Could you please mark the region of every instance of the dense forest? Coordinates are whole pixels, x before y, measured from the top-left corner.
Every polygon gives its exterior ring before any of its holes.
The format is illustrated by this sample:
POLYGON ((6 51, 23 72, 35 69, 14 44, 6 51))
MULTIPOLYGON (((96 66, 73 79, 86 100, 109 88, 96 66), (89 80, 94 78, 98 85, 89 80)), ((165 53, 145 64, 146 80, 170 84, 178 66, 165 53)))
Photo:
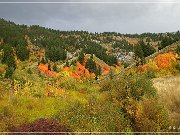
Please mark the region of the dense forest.
POLYGON ((16 51, 17 58, 23 61, 28 59, 30 51, 28 47, 29 43, 33 45, 32 50, 45 49, 45 58, 43 58, 43 62, 48 62, 49 60, 53 62, 62 61, 66 62, 67 58, 67 52, 72 53, 76 53, 76 56, 79 55, 79 50, 84 53, 94 55, 103 61, 110 66, 114 65, 118 63, 118 58, 116 54, 119 52, 123 52, 127 55, 127 52, 135 52, 135 59, 138 60, 138 64, 144 64, 144 59, 148 56, 161 49, 179 40, 180 35, 179 31, 172 33, 154 33, 132 34, 123 34, 114 32, 94 33, 90 33, 86 31, 65 31, 55 30, 48 28, 43 27, 36 25, 29 26, 25 25, 18 25, 12 22, 1 19, 0 22, 1 27, 0 28, 1 48, 3 50, 4 54, 2 58, 2 63, 8 64, 8 70, 12 70, 16 67, 15 63, 13 59, 13 51, 16 51), (131 39, 135 39, 136 43, 131 42, 131 39))

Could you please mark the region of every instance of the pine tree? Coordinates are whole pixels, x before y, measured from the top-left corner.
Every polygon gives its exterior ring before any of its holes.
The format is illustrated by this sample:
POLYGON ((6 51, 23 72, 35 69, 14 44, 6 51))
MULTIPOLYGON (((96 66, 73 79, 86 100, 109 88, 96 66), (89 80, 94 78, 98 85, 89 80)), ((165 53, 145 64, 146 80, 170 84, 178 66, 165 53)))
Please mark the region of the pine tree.
POLYGON ((8 44, 4 44, 3 47, 3 54, 2 63, 6 64, 8 67, 12 67, 12 68, 16 69, 16 65, 14 57, 13 48, 8 44))
POLYGON ((46 49, 46 58, 49 58, 51 61, 55 62, 59 60, 65 60, 67 57, 67 52, 63 49, 60 47, 48 47, 50 48, 46 49))
POLYGON ((81 63, 79 64, 83 64, 84 60, 84 52, 82 50, 79 54, 78 61, 81 63))
POLYGON ((12 67, 7 67, 6 69, 5 78, 11 78, 14 72, 14 68, 12 67))
POLYGON ((136 45, 135 48, 135 58, 137 61, 137 65, 141 65, 144 64, 145 60, 144 55, 144 53, 142 49, 141 45, 136 45))
POLYGON ((147 43, 147 45, 143 45, 142 47, 144 55, 144 57, 146 57, 154 53, 155 51, 155 49, 149 44, 151 43, 147 43))
POLYGON ((102 74, 102 70, 100 66, 98 66, 98 75, 101 75, 102 74))
POLYGON ((16 47, 16 54, 18 58, 22 61, 24 61, 29 58, 29 49, 27 47, 27 42, 24 40, 19 40, 18 45, 16 47))
POLYGON ((49 62, 48 65, 48 70, 51 70, 51 67, 49 62))
POLYGON ((57 64, 55 63, 54 62, 53 71, 57 72, 57 64))
POLYGON ((93 57, 90 57, 87 62, 85 67, 92 73, 96 73, 97 69, 96 65, 92 58, 93 57))

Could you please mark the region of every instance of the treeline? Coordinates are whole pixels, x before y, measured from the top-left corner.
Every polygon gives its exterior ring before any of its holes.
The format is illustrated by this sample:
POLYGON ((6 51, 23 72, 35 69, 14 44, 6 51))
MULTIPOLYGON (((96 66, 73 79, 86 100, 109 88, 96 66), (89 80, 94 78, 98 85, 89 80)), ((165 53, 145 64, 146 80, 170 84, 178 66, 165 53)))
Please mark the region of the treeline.
POLYGON ((145 57, 146 57, 154 53, 155 53, 156 50, 152 47, 148 41, 147 45, 144 41, 139 41, 137 45, 135 47, 135 51, 134 49, 135 54, 135 58, 137 62, 137 65, 141 65, 145 63, 145 57))
POLYGON ((131 45, 127 42, 129 41, 123 40, 122 41, 118 41, 113 44, 112 47, 115 48, 120 48, 118 49, 124 50, 128 52, 133 51, 133 45, 131 45))
POLYGON ((25 36, 27 33, 27 26, 25 25, 17 25, 12 22, 8 22, 2 19, 0 21, 0 38, 2 41, 1 45, 2 43, 1 49, 5 49, 3 48, 7 46, 4 44, 7 44, 11 46, 14 50, 16 53, 18 58, 23 61, 27 59, 29 56, 28 44, 25 38, 25 36))
POLYGON ((34 44, 41 47, 45 48, 46 52, 46 57, 53 61, 64 60, 66 59, 65 55, 67 50, 69 52, 74 52, 79 49, 82 49, 84 53, 89 54, 94 54, 99 58, 109 65, 112 65, 117 63, 117 59, 116 57, 112 55, 108 55, 106 52, 107 50, 101 46, 101 44, 94 41, 96 40, 92 33, 85 32, 81 31, 76 31, 64 32, 56 31, 37 26, 31 26, 29 29, 30 37, 34 44))
POLYGON ((73 53, 80 49, 82 49, 84 53, 89 54, 95 54, 99 58, 109 65, 117 64, 117 59, 115 56, 107 54, 107 49, 101 46, 108 43, 112 45, 113 48, 118 48, 127 52, 137 50, 141 52, 143 49, 143 58, 153 53, 155 51, 152 47, 151 42, 158 42, 158 48, 161 49, 179 40, 180 38, 180 32, 178 31, 174 33, 154 33, 132 34, 123 34, 115 32, 91 33, 84 31, 66 31, 54 30, 50 28, 47 28, 36 25, 29 26, 25 25, 17 25, 13 22, 9 22, 3 19, 0 19, 0 39, 3 39, 3 43, 8 44, 16 51, 17 58, 23 61, 29 58, 29 51, 27 45, 28 45, 24 35, 26 35, 29 37, 31 42, 35 45, 46 50, 46 55, 45 53, 46 58, 52 61, 64 60, 66 59, 67 51, 73 53), (133 48, 133 46, 129 45, 128 41, 124 39, 127 37, 132 38, 137 38, 143 41, 146 39, 145 44, 147 45, 139 45, 142 47, 133 48), (114 37, 123 37, 118 40, 114 37))
POLYGON ((23 61, 29 58, 29 53, 28 44, 25 38, 25 36, 27 33, 27 26, 25 25, 16 25, 15 23, 8 21, 10 22, 5 21, 4 19, 0 19, 0 39, 1 47, 0 45, 1 53, 1 62, 2 64, 6 64, 6 73, 5 77, 8 78, 11 76, 16 68, 16 65, 15 56, 22 61, 23 61))

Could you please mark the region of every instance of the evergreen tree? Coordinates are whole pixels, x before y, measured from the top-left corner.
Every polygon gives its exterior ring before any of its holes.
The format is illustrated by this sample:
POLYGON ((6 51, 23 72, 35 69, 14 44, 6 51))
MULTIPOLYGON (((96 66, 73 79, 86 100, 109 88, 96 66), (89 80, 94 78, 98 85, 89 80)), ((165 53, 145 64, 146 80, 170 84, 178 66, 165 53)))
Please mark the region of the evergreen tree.
POLYGON ((7 67, 6 69, 5 78, 11 78, 14 72, 14 68, 12 67, 7 67))
POLYGON ((47 49, 46 52, 46 57, 50 59, 51 61, 55 62, 59 60, 65 60, 67 57, 67 52, 63 49, 60 47, 51 47, 47 49))
POLYGON ((24 40, 20 40, 19 39, 18 44, 16 47, 16 54, 18 58, 22 61, 24 61, 29 58, 29 49, 27 47, 27 42, 24 40))
POLYGON ((4 44, 3 47, 3 54, 2 63, 6 64, 8 67, 12 67, 12 68, 16 69, 16 65, 14 57, 13 48, 8 44, 4 44))
POLYGON ((147 43, 147 45, 143 44, 142 48, 144 55, 144 57, 150 56, 151 54, 155 53, 155 49, 149 44, 151 43, 147 43))
POLYGON ((48 70, 51 70, 51 67, 49 62, 48 65, 48 70))
POLYGON ((84 52, 82 50, 79 54, 78 60, 82 65, 84 61, 84 52))
POLYGON ((166 37, 162 39, 161 44, 161 45, 160 49, 165 48, 167 46, 172 44, 173 42, 172 38, 167 36, 166 37))
POLYGON ((53 71, 57 72, 57 64, 55 63, 54 62, 53 71))
POLYGON ((102 70, 100 66, 98 66, 98 75, 101 75, 102 74, 102 70))
POLYGON ((135 48, 135 58, 137 61, 137 65, 141 65, 144 64, 145 60, 144 59, 144 55, 141 45, 136 45, 135 48))
POLYGON ((85 67, 92 73, 96 73, 97 72, 97 68, 95 63, 92 58, 93 57, 89 58, 87 62, 85 67))

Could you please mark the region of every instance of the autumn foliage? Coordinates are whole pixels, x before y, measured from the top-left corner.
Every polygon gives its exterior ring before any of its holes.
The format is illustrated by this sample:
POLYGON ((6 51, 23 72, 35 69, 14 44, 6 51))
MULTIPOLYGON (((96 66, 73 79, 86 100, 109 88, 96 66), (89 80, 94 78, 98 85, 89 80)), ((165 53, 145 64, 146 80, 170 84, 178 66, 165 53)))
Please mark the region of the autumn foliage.
POLYGON ((85 78, 89 78, 90 77, 90 73, 89 73, 88 69, 84 68, 86 67, 84 66, 78 62, 77 63, 76 68, 74 72, 73 71, 72 76, 76 79, 85 78))
POLYGON ((44 73, 49 76, 52 76, 57 74, 57 72, 49 70, 48 69, 48 64, 44 64, 40 63, 38 67, 38 70, 43 72, 44 73))
POLYGON ((47 69, 48 71, 48 64, 44 64, 40 63, 38 67, 39 70, 45 72, 47 69))
POLYGON ((138 68, 139 71, 146 71, 148 68, 149 67, 148 64, 144 64, 146 65, 139 65, 138 68))
POLYGON ((163 69, 168 67, 171 66, 172 62, 176 61, 176 58, 174 54, 170 53, 163 53, 165 54, 160 54, 153 60, 155 61, 157 66, 159 69, 163 69))
POLYGON ((174 54, 170 53, 163 53, 165 54, 160 54, 157 56, 152 60, 147 63, 148 64, 141 65, 137 67, 138 71, 143 72, 144 72, 150 69, 153 70, 151 69, 156 70, 160 70, 168 68, 172 66, 173 62, 177 61, 176 60, 176 56, 174 54))

